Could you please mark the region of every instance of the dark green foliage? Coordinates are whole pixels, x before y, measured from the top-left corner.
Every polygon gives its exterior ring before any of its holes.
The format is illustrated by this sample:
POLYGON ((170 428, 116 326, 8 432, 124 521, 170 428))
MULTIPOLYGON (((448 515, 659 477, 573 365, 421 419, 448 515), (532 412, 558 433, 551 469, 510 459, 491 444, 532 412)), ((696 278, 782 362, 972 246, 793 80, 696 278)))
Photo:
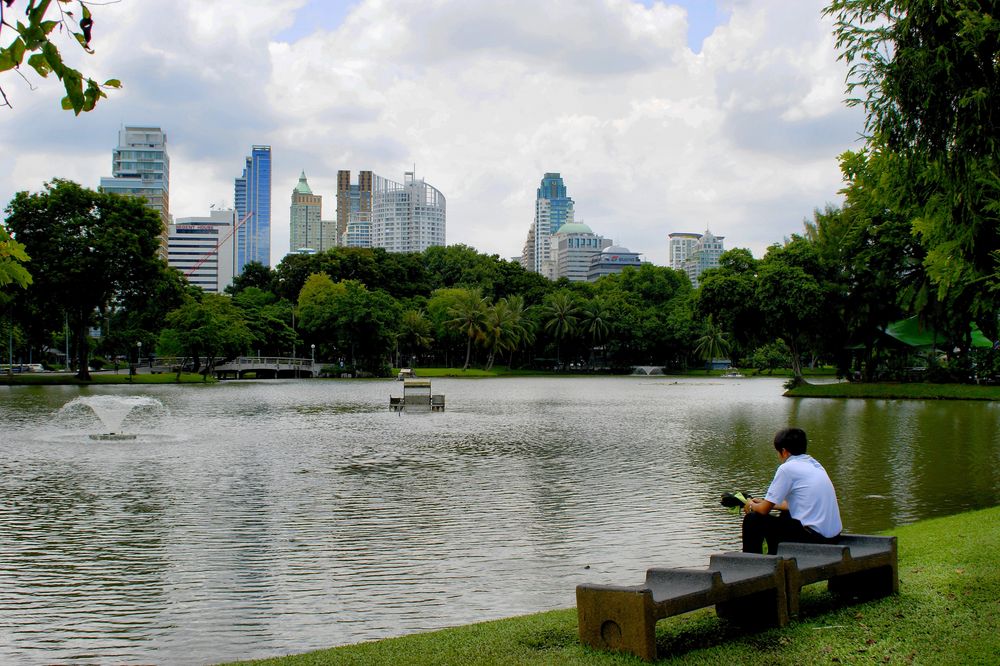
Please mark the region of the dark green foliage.
POLYGON ((165 266, 158 254, 162 224, 160 217, 139 200, 95 192, 68 181, 56 179, 37 193, 18 192, 6 209, 6 224, 32 257, 33 284, 25 291, 17 316, 21 321, 30 323, 30 335, 40 337, 62 330, 65 317, 74 336, 79 378, 88 378, 89 345, 87 339, 88 328, 96 322, 96 313, 105 311, 114 303, 135 303, 144 299, 163 277, 165 266))

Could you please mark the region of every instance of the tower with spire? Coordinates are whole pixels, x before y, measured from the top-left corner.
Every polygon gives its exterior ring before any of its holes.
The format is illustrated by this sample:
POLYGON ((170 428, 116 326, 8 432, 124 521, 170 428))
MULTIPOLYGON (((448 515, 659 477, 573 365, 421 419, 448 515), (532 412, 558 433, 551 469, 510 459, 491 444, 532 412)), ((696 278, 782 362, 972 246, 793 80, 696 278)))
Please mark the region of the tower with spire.
POLYGON ((308 183, 304 170, 291 194, 290 217, 290 252, 295 253, 311 253, 324 251, 336 246, 336 221, 324 222, 322 218, 322 197, 313 193, 308 183))

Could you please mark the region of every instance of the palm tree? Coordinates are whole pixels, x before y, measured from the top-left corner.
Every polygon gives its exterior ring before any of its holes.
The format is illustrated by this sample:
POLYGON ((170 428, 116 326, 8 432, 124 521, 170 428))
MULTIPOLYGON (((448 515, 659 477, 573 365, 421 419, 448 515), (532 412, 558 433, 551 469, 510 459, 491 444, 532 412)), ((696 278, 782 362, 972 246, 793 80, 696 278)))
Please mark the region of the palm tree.
POLYGON ((706 322, 705 333, 699 338, 696 341, 695 353, 701 358, 708 361, 708 368, 706 372, 711 369, 711 361, 716 358, 721 358, 728 354, 730 347, 730 343, 728 337, 719 326, 714 323, 711 315, 709 315, 706 322))
POLYGON ((502 299, 487 310, 483 331, 483 345, 489 351, 486 370, 490 370, 493 365, 496 353, 513 348, 517 343, 517 337, 514 327, 514 318, 506 299, 502 299))
POLYGON ((433 342, 431 334, 431 325, 423 310, 408 310, 403 313, 400 320, 400 330, 397 337, 397 342, 406 350, 412 351, 429 348, 433 342))
POLYGON ((543 315, 545 319, 544 329, 556 338, 557 346, 557 363, 561 368, 560 348, 562 340, 575 334, 577 329, 579 309, 571 293, 567 291, 560 291, 547 296, 543 307, 543 315))
POLYGON ((593 369, 593 349, 604 341, 610 333, 610 327, 607 321, 610 313, 600 300, 591 300, 582 307, 582 315, 580 325, 582 331, 590 336, 590 365, 593 369))
POLYGON ((487 298, 481 296, 479 290, 463 290, 455 304, 448 308, 448 313, 453 318, 445 322, 447 326, 467 336, 467 350, 463 370, 468 369, 473 341, 483 338, 488 306, 487 298))

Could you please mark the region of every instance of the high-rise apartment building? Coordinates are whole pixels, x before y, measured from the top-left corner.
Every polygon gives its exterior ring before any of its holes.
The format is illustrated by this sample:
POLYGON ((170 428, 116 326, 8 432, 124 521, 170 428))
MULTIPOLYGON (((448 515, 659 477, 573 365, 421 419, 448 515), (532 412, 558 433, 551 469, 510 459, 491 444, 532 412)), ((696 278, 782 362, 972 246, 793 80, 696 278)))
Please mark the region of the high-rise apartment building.
POLYGON ((413 172, 405 172, 404 182, 400 183, 375 175, 372 191, 371 236, 371 247, 380 247, 392 252, 421 252, 430 246, 445 246, 446 218, 446 200, 441 192, 421 179, 416 179, 413 172))
POLYGON ((551 270, 552 264, 555 260, 551 238, 563 225, 574 221, 574 202, 567 194, 566 187, 559 172, 551 172, 544 175, 536 194, 535 217, 522 253, 521 260, 522 266, 527 270, 543 274, 551 270))
POLYGON ((303 171, 296 186, 292 191, 290 211, 290 252, 296 252, 307 250, 322 252, 336 246, 336 221, 322 221, 322 197, 313 193, 303 171))
POLYGON ((716 236, 706 229, 705 234, 673 233, 669 235, 671 240, 669 258, 671 268, 685 271, 694 288, 699 287, 699 277, 705 271, 719 266, 719 259, 724 250, 723 237, 716 236), (675 257, 681 262, 679 268, 675 264, 675 257), (678 242, 675 255, 675 235, 678 242), (678 258, 683 254, 683 259, 678 258))
POLYGON ((160 127, 126 126, 119 131, 119 145, 113 152, 112 177, 101 177, 100 182, 100 191, 122 195, 145 198, 146 205, 160 214, 162 221, 161 244, 163 257, 167 252, 167 227, 171 221, 169 209, 169 158, 166 147, 167 137, 160 127))
POLYGON ((370 245, 358 245, 366 235, 370 240, 370 231, 372 204, 372 193, 373 175, 371 171, 359 171, 357 183, 351 183, 351 172, 347 170, 339 170, 337 176, 336 243, 355 247, 370 247, 370 245), (349 226, 354 223, 354 229, 349 231, 349 226))
POLYGON ((235 220, 235 211, 231 209, 221 210, 212 210, 208 217, 191 217, 179 218, 169 226, 168 241, 168 264, 182 272, 190 283, 208 292, 221 293, 231 284, 234 276, 234 245, 233 228, 235 220))
POLYGON ((237 216, 236 247, 236 271, 241 275, 245 264, 255 261, 270 267, 271 193, 271 179, 272 167, 270 146, 262 145, 253 145, 251 151, 251 155, 246 158, 242 176, 235 179, 234 198, 237 216))
POLYGON ((675 270, 684 271, 687 259, 693 251, 696 244, 701 237, 701 234, 685 232, 675 232, 668 235, 669 240, 668 251, 668 263, 669 267, 675 270))

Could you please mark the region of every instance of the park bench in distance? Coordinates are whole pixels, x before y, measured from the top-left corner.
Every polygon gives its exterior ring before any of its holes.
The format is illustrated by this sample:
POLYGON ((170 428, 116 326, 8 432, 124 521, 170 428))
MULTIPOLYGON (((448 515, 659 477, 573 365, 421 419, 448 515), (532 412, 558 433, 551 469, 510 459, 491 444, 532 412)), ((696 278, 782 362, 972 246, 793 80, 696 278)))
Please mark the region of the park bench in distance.
POLYGON ((712 554, 708 570, 686 569, 648 569, 644 585, 618 586, 581 584, 576 588, 579 634, 582 642, 596 649, 628 651, 646 660, 656 659, 655 627, 657 620, 714 605, 718 615, 735 621, 751 621, 766 626, 784 626, 789 622, 784 561, 775 556, 740 553, 712 554))
POLYGON ((795 564, 786 571, 787 596, 789 613, 795 617, 799 612, 801 590, 805 585, 826 580, 830 593, 846 597, 876 598, 898 593, 897 537, 855 535, 842 535, 832 544, 812 544, 788 542, 779 544, 776 555, 795 564))

